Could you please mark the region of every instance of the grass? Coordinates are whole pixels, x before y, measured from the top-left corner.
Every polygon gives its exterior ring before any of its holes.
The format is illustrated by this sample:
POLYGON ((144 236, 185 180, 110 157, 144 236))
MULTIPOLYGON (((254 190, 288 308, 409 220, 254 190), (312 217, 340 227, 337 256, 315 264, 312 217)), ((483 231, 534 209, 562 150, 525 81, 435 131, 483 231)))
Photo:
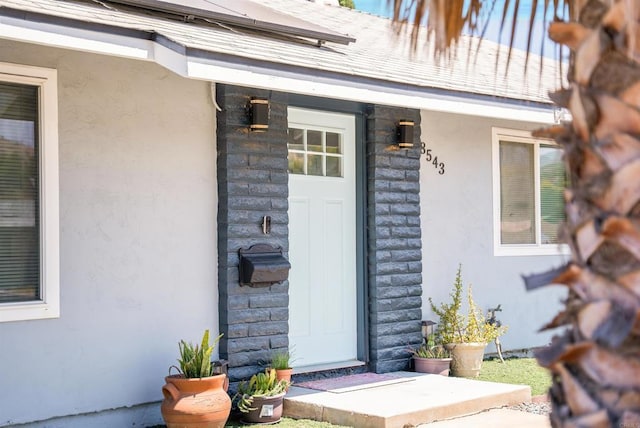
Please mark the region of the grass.
POLYGON ((478 379, 480 380, 512 384, 520 384, 529 385, 532 390, 532 396, 546 394, 551 384, 551 378, 547 370, 539 366, 534 358, 513 358, 509 359, 505 359, 505 363, 501 363, 499 359, 487 360, 483 362, 481 371, 478 379))

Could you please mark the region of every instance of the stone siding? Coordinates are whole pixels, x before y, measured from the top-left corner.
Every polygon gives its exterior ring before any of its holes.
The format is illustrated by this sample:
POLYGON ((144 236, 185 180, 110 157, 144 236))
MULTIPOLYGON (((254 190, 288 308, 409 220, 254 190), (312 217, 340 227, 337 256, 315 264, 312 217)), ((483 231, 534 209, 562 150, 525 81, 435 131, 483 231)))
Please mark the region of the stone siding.
MULTIPOLYGON (((287 94, 218 84, 215 98, 222 111, 218 112, 217 133, 219 206, 218 211, 219 284, 220 306, 219 311, 220 329, 224 336, 220 343, 220 357, 228 360, 230 380, 234 382, 245 379, 263 369, 273 351, 288 348, 288 282, 264 288, 255 288, 239 285, 238 270, 238 250, 259 243, 266 243, 288 249, 287 94), (251 97, 269 98, 271 111, 268 132, 250 132, 246 107, 251 97), (269 236, 262 233, 261 222, 264 215, 272 216, 272 228, 269 236)), ((420 111, 379 106, 369 106, 366 112, 366 183, 367 201, 365 225, 367 232, 367 279, 369 343, 368 357, 370 369, 378 373, 408 369, 407 346, 421 343, 421 246, 419 190, 420 144, 420 111), (396 124, 401 118, 415 121, 415 147, 410 150, 394 150, 396 138, 396 124)))
POLYGON ((287 108, 284 95, 262 90, 256 90, 218 84, 216 94, 217 103, 223 109, 218 113, 217 132, 219 205, 218 210, 219 285, 220 305, 219 312, 220 330, 224 335, 220 343, 220 357, 229 361, 229 375, 232 382, 245 379, 263 368, 273 351, 288 347, 288 282, 262 288, 240 286, 238 267, 239 257, 238 250, 260 243, 281 246, 287 253, 288 244, 287 108), (270 100, 269 132, 250 132, 246 107, 251 97, 264 97, 270 100), (261 228, 262 218, 267 215, 271 217, 271 234, 264 235, 261 228))
POLYGON ((415 346, 421 343, 422 296, 420 207, 419 200, 420 136, 420 113, 415 110, 376 106, 370 107, 367 113, 367 189, 368 234, 367 238, 368 260, 369 325, 370 365, 371 370, 380 373, 409 369, 407 346, 415 346), (414 148, 407 150, 394 149, 397 122, 404 119, 414 121, 414 148))

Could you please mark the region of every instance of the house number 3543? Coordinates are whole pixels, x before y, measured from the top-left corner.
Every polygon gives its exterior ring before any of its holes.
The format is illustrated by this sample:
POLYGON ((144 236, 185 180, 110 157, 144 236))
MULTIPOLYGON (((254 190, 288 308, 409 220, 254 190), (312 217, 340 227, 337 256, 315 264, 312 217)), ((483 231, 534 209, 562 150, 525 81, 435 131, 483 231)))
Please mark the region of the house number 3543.
POLYGON ((440 175, 444 175, 445 171, 445 166, 444 162, 439 162, 438 158, 435 154, 432 149, 426 149, 426 145, 423 141, 421 144, 421 151, 424 156, 425 154, 425 160, 433 165, 440 175))

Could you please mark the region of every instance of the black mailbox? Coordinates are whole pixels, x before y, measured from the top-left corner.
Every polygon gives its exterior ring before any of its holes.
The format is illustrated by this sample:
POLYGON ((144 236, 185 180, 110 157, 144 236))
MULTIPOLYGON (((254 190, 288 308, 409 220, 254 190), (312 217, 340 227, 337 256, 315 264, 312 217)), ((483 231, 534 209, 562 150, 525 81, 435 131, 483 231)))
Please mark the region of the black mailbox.
POLYGON ((268 244, 257 244, 247 249, 239 249, 239 276, 241 285, 247 285, 253 287, 266 287, 285 280, 288 278, 288 273, 291 266, 288 260, 283 256, 281 247, 274 247, 268 244))

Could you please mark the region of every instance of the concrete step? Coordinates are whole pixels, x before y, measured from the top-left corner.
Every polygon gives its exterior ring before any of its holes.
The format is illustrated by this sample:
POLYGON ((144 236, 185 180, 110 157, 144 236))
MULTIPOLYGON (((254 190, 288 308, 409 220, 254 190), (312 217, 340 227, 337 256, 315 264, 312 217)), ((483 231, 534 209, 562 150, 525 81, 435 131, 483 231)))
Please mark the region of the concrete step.
POLYGON ((394 376, 406 378, 405 382, 379 385, 371 384, 364 388, 337 393, 310 389, 292 386, 284 400, 284 416, 300 419, 309 419, 360 428, 402 428, 474 414, 490 409, 531 401, 531 391, 529 386, 521 385, 512 385, 458 378, 408 372, 395 372, 394 376))

